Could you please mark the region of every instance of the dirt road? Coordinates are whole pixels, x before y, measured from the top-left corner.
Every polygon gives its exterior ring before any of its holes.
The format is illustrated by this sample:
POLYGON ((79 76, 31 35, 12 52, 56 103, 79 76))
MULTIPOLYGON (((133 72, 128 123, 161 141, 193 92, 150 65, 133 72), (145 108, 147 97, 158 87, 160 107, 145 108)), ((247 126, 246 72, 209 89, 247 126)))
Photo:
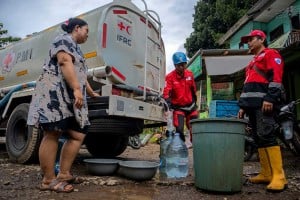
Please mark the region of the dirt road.
MULTIPOLYGON (((183 179, 177 180, 161 179, 158 173, 152 180, 143 182, 136 182, 116 175, 112 176, 94 176, 87 174, 83 159, 91 157, 86 150, 82 149, 79 154, 74 165, 74 173, 83 177, 87 180, 83 183, 78 185, 74 185, 75 191, 71 193, 67 194, 44 191, 40 191, 36 188, 39 184, 41 180, 40 170, 38 164, 26 165, 21 165, 8 162, 7 154, 2 146, 0 153, 0 199, 11 200, 19 199, 26 200, 42 199, 53 200, 57 200, 61 199, 68 200, 94 200, 98 199, 107 200, 168 200, 187 199, 191 200, 208 199, 232 200, 239 199, 243 199, 247 200, 254 199, 273 199, 277 200, 281 199, 300 200, 300 159, 295 157, 288 152, 283 151, 284 157, 284 166, 289 184, 289 188, 283 192, 279 193, 270 193, 265 191, 265 185, 255 185, 244 182, 241 192, 233 194, 218 194, 211 192, 203 191, 195 187, 194 182, 194 171, 192 161, 193 152, 190 148, 190 172, 188 177, 183 179)), ((158 161, 159 151, 159 144, 149 144, 136 151, 130 147, 119 157, 126 158, 133 158, 137 159, 158 161)), ((252 175, 258 172, 258 163, 255 157, 252 161, 244 163, 243 173, 245 181, 247 176, 252 175)))

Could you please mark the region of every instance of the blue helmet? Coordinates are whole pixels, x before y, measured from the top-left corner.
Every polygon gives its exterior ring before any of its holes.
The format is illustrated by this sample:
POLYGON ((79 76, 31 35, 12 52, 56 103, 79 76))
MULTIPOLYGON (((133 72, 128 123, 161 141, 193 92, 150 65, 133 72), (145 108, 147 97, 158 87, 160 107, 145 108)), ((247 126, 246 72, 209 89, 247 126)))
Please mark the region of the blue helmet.
POLYGON ((174 65, 177 64, 181 63, 185 63, 187 62, 187 58, 185 54, 182 52, 176 52, 175 54, 174 52, 172 59, 173 59, 173 63, 174 65))

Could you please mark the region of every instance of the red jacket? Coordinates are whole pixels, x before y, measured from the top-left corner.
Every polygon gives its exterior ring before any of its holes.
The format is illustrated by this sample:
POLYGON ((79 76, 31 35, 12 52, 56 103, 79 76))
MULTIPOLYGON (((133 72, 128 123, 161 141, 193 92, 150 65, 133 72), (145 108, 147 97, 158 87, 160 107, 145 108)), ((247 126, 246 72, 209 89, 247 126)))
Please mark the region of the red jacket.
POLYGON ((259 54, 254 56, 253 60, 250 62, 246 68, 246 77, 242 93, 240 97, 239 103, 240 107, 245 108, 250 107, 254 107, 258 108, 262 106, 262 101, 266 101, 274 103, 280 102, 280 100, 283 88, 282 84, 282 80, 284 64, 279 52, 273 49, 266 48, 259 54))
POLYGON ((196 102, 196 87, 193 74, 191 71, 187 70, 184 71, 184 75, 183 77, 179 76, 176 72, 176 70, 171 71, 166 77, 165 87, 163 93, 164 100, 165 99, 170 100, 173 107, 182 107, 189 106, 194 102, 196 102))

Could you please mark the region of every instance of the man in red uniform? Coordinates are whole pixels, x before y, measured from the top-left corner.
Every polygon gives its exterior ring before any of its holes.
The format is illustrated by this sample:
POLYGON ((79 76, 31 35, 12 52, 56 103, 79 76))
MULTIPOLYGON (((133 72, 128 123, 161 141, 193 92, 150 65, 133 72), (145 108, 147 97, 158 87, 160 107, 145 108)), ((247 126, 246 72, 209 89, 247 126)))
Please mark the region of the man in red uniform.
POLYGON ((254 56, 246 68, 246 78, 244 82, 244 86, 239 101, 240 109, 238 115, 239 118, 243 118, 245 113, 248 115, 250 123, 252 126, 254 137, 258 145, 258 150, 261 168, 260 173, 256 176, 249 179, 250 182, 255 183, 267 183, 267 191, 281 191, 285 189, 287 185, 287 181, 283 169, 281 151, 276 139, 275 130, 278 126, 275 121, 274 117, 279 110, 280 105, 283 103, 282 96, 283 88, 282 81, 283 69, 284 65, 280 54, 275 50, 267 48, 266 36, 264 32, 260 30, 252 30, 250 34, 241 38, 241 43, 248 43, 249 49, 254 56))
POLYGON ((196 94, 196 87, 193 74, 192 72, 186 69, 187 59, 185 54, 181 52, 175 52, 172 57, 174 66, 175 66, 175 70, 171 71, 166 77, 166 81, 165 86, 163 93, 163 97, 168 103, 171 109, 173 109, 173 122, 176 129, 176 132, 180 133, 180 136, 183 141, 185 141, 184 132, 184 120, 186 117, 186 126, 190 133, 190 137, 192 141, 191 132, 190 120, 198 118, 198 114, 196 102, 197 99, 196 94))

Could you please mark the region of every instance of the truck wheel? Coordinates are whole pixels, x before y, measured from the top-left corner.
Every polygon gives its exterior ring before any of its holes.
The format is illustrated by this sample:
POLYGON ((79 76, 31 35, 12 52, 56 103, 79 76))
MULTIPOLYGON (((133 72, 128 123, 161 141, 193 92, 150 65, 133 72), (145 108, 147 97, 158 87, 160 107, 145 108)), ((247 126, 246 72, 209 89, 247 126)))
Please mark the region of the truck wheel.
POLYGON ((91 124, 89 127, 88 131, 89 133, 102 134, 108 134, 117 135, 115 134, 122 135, 136 135, 142 132, 144 124, 143 120, 139 119, 121 118, 96 118, 98 119, 94 119, 90 120, 91 124))
POLYGON ((98 134, 92 133, 88 133, 85 139, 85 144, 87 148, 88 151, 95 157, 112 158, 117 156, 124 152, 127 147, 128 143, 128 136, 112 135, 98 134))
POLYGON ((135 135, 133 136, 129 136, 129 138, 128 145, 132 147, 134 149, 140 149, 141 145, 142 146, 140 137, 139 135, 135 135))
POLYGON ((22 164, 30 162, 34 162, 38 161, 38 149, 41 141, 42 135, 41 131, 34 127, 27 125, 27 117, 29 109, 29 103, 24 103, 17 106, 13 111, 9 119, 7 124, 6 137, 6 147, 10 160, 14 162, 22 164))
POLYGON ((142 132, 144 123, 142 119, 134 119, 118 117, 113 118, 98 118, 90 120, 91 124, 88 130, 88 133, 85 139, 85 143, 88 151, 95 157, 114 157, 119 155, 124 152, 127 147, 128 143, 128 139, 129 135, 136 135, 142 132))

